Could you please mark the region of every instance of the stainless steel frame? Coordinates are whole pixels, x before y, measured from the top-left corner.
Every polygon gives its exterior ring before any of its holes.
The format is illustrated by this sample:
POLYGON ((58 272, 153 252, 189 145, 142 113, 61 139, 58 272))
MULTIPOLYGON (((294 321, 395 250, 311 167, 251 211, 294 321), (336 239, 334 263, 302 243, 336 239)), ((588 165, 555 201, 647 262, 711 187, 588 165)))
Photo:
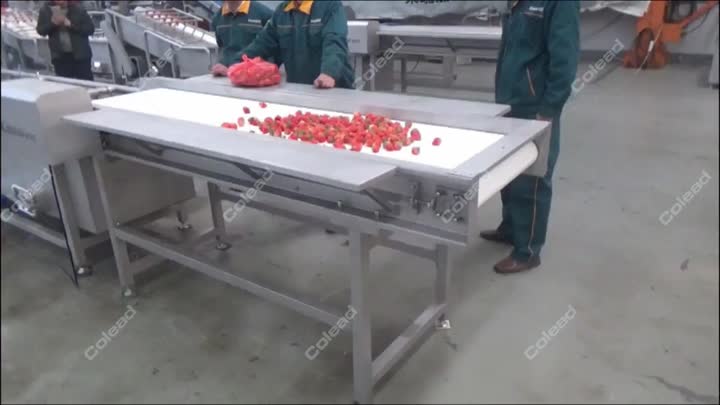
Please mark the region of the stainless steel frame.
POLYGON ((43 75, 36 73, 31 73, 9 69, 2 69, 1 73, 3 78, 31 78, 53 82, 68 84, 88 88, 92 99, 93 97, 103 93, 107 95, 136 92, 138 88, 134 87, 98 82, 67 78, 57 76, 43 75))
MULTIPOLYGON (((375 386, 381 378, 397 366, 410 354, 412 349, 426 338, 429 331, 446 319, 448 307, 448 293, 451 268, 449 249, 446 244, 438 243, 431 249, 415 246, 391 239, 388 232, 369 232, 361 229, 345 229, 350 241, 351 305, 357 313, 352 320, 354 399, 356 403, 371 403, 375 386), (372 359, 372 324, 369 307, 369 293, 368 276, 370 268, 370 253, 373 247, 380 245, 428 259, 434 263, 436 272, 432 302, 415 319, 380 355, 372 359)), ((209 198, 214 227, 195 240, 173 243, 144 231, 142 227, 148 223, 141 221, 114 222, 113 202, 108 199, 108 187, 112 187, 112 183, 107 181, 104 167, 106 157, 98 155, 94 160, 100 192, 110 225, 110 237, 115 253, 115 258, 124 296, 135 295, 135 275, 147 267, 130 261, 128 250, 129 246, 136 246, 149 252, 159 258, 155 262, 166 259, 176 262, 214 278, 329 325, 335 325, 341 316, 338 312, 301 301, 285 293, 268 288, 232 273, 231 269, 204 257, 190 248, 212 235, 225 235, 225 226, 220 201, 236 201, 240 198, 237 192, 219 192, 220 187, 237 188, 239 184, 248 185, 246 181, 232 180, 220 180, 217 174, 198 175, 195 171, 183 169, 176 164, 152 162, 139 157, 112 151, 110 146, 104 153, 108 157, 126 159, 137 163, 197 177, 207 181, 211 190, 209 198)), ((337 227, 336 222, 322 223, 316 215, 304 215, 297 207, 281 209, 280 204, 267 205, 261 202, 249 202, 250 207, 297 220, 329 226, 337 227)), ((293 205, 308 204, 298 201, 290 201, 293 205)))
MULTIPOLYGON (((3 118, 2 122, 3 164, 3 192, 12 202, 11 207, 2 210, 2 221, 17 227, 53 244, 68 250, 77 276, 89 275, 96 260, 108 252, 92 256, 87 253, 90 249, 108 241, 106 224, 99 198, 92 161, 89 156, 100 144, 91 134, 86 139, 78 129, 67 131, 67 125, 60 120, 63 114, 92 111, 91 98, 137 91, 136 88, 50 76, 43 76, 2 69, 2 78, 21 78, 17 80, 3 81, 3 118), (14 190, 31 189, 30 183, 42 185, 27 192, 29 200, 12 194, 14 190), (40 173, 42 182, 36 182, 40 173), (49 173, 42 172, 49 167, 49 173)), ((147 198, 152 188, 140 184, 154 181, 152 173, 135 171, 135 175, 142 179, 122 188, 127 193, 145 192, 134 200, 148 207, 164 206, 172 199, 177 202, 195 195, 190 181, 174 191, 183 190, 181 194, 167 192, 163 197, 147 198)), ((134 169, 113 165, 111 172, 118 178, 117 172, 133 175, 134 169)), ((173 180, 165 176, 157 179, 161 185, 173 180)))
MULTIPOLYGON (((456 61, 458 57, 472 57, 491 60, 496 60, 501 38, 502 30, 500 26, 437 26, 381 24, 378 31, 380 52, 391 48, 393 42, 398 38, 403 41, 403 46, 395 53, 400 59, 401 64, 400 75, 400 82, 401 92, 406 92, 408 83, 407 56, 421 57, 432 56, 439 57, 443 59, 442 85, 449 88, 455 80, 456 61)), ((393 69, 387 69, 387 79, 380 75, 377 79, 376 88, 380 90, 388 90, 388 86, 394 85, 394 79, 391 73, 393 69)))
MULTIPOLYGON (((32 219, 10 208, 3 209, 1 217, 2 221, 62 248, 67 249, 75 266, 74 270, 78 276, 86 276, 92 274, 92 263, 87 254, 88 250, 107 241, 107 232, 94 234, 83 231, 78 227, 72 200, 68 192, 70 185, 65 164, 51 165, 52 182, 57 200, 57 204, 62 220, 56 223, 54 219, 43 213, 37 213, 36 218, 32 219)), ((86 158, 81 164, 91 164, 90 158, 86 158)))
POLYGON ((148 9, 143 12, 136 10, 134 15, 127 16, 106 8, 107 19, 111 22, 115 35, 124 43, 140 50, 144 53, 148 69, 151 69, 153 60, 158 60, 158 69, 167 64, 173 77, 186 78, 207 73, 217 57, 217 46, 214 40, 214 34, 197 27, 200 18, 189 14, 177 9, 166 9, 158 10, 148 9), (154 20, 151 14, 161 12, 170 15, 185 27, 182 31, 175 25, 154 20))
POLYGON ((717 88, 719 82, 718 78, 719 70, 719 56, 717 46, 716 48, 713 57, 711 66, 708 78, 708 81, 712 87, 717 88))
POLYGON ((226 137, 224 129, 107 108, 66 117, 67 121, 80 127, 101 131, 102 151, 93 160, 123 293, 126 297, 135 294, 138 264, 130 260, 128 248, 138 247, 160 258, 173 261, 325 323, 333 325, 339 320, 339 313, 259 284, 237 274, 225 263, 208 258, 202 251, 214 239, 216 250, 230 248, 221 201, 238 202, 251 188, 256 190, 255 198, 243 201, 248 207, 349 234, 351 305, 357 313, 352 321, 354 400, 359 403, 371 403, 377 382, 403 361, 436 325, 447 325, 449 279, 451 273, 450 246, 465 247, 477 223, 477 197, 471 195, 459 221, 443 222, 439 216, 443 208, 451 205, 483 175, 527 143, 544 137, 548 129, 547 123, 472 115, 433 114, 425 110, 421 99, 416 109, 411 101, 393 107, 358 101, 344 106, 342 93, 323 93, 321 97, 279 90, 273 92, 253 91, 190 81, 163 79, 152 83, 176 84, 186 90, 202 87, 203 92, 286 103, 325 109, 381 112, 391 110, 395 119, 462 127, 506 134, 497 144, 452 170, 441 170, 423 165, 328 149, 257 135, 226 137), (177 240, 148 229, 155 215, 125 216, 118 202, 109 197, 116 185, 109 179, 106 168, 108 159, 124 161, 206 181, 213 227, 193 240, 177 240), (433 261, 435 269, 434 293, 425 310, 375 359, 372 355, 372 323, 369 307, 369 288, 370 252, 374 246, 383 246, 433 261), (228 145, 207 145, 190 134, 201 133, 214 139, 227 139, 228 145), (255 182, 269 171, 273 175, 261 190, 254 188, 255 182), (342 166, 346 170, 330 173, 325 168, 342 166))

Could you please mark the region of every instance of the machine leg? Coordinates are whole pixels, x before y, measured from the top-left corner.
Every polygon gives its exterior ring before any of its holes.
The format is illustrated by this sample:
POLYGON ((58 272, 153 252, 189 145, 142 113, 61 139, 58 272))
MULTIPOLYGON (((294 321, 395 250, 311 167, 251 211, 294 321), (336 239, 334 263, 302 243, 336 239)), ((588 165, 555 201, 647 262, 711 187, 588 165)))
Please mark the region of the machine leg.
POLYGON ((455 76, 457 57, 453 55, 454 56, 447 56, 443 58, 443 84, 446 88, 452 86, 455 81, 455 76))
POLYGON ((184 211, 180 208, 178 208, 176 212, 176 217, 178 221, 178 225, 177 228, 182 231, 184 231, 192 229, 192 225, 191 224, 187 222, 187 216, 184 211))
MULTIPOLYGON (((434 293, 435 305, 447 304, 449 294, 451 270, 451 264, 448 245, 436 245, 436 252, 435 261, 436 269, 436 273, 434 289, 434 293)), ((451 325, 445 313, 438 320, 437 329, 450 329, 451 325)))
POLYGON ((135 286, 134 277, 131 269, 127 243, 116 236, 115 231, 115 227, 120 225, 113 217, 114 213, 112 209, 112 205, 109 200, 106 187, 104 166, 106 163, 103 155, 92 157, 98 184, 98 188, 106 218, 108 226, 108 232, 113 250, 123 297, 130 297, 135 296, 135 286))
POLYGON ((400 60, 401 67, 400 72, 400 79, 401 93, 406 93, 407 91, 407 60, 405 57, 401 57, 400 60))
POLYGON ((92 269, 89 265, 81 239, 80 230, 77 225, 75 213, 70 195, 69 194, 70 187, 64 165, 61 164, 52 166, 52 176, 54 184, 61 216, 70 254, 77 268, 73 269, 79 277, 88 276, 92 274, 92 269))
POLYGON ((121 287, 121 293, 124 298, 127 298, 136 296, 134 277, 131 271, 130 262, 128 252, 128 247, 126 242, 115 237, 113 231, 110 234, 110 239, 112 244, 121 287))
POLYGON ((5 45, 4 41, 0 38, 0 64, 4 70, 5 69, 9 67, 7 65, 9 57, 5 45))
POLYGON ((23 49, 20 49, 18 53, 17 52, 19 64, 22 70, 26 71, 30 71, 27 61, 27 59, 24 54, 23 49))
POLYGON ((369 257, 371 247, 369 235, 353 231, 350 235, 351 273, 351 306, 355 313, 352 320, 353 346, 353 396, 355 403, 367 404, 372 402, 373 398, 372 355, 372 334, 370 309, 368 295, 369 257))
POLYGON ((228 250, 231 246, 231 244, 227 242, 227 237, 222 208, 222 201, 220 197, 219 187, 215 183, 208 182, 208 196, 210 204, 210 207, 216 242, 216 249, 223 251, 228 250))
MULTIPOLYGON (((353 61, 353 65, 354 69, 353 73, 354 77, 358 77, 362 79, 363 74, 366 70, 369 65, 367 61, 369 59, 365 56, 359 55, 355 55, 353 61)), ((367 83, 366 82, 360 90, 366 90, 367 83)), ((358 83, 353 83, 356 85, 358 83)))
MULTIPOLYGON (((363 69, 360 75, 364 75, 366 71, 371 70, 369 69, 374 69, 376 58, 375 56, 371 54, 368 59, 368 63, 367 67, 363 65, 363 69)), ((370 85, 370 91, 377 91, 376 78, 374 74, 373 76, 370 80, 369 87, 370 85)), ((368 84, 366 82, 366 88, 368 84)))

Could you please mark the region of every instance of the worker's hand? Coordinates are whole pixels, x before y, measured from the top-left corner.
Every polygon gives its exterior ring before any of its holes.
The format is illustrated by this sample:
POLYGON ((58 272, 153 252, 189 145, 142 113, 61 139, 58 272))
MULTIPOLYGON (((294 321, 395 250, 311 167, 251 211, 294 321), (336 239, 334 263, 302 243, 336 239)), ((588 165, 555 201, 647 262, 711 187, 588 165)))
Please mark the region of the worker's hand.
POLYGON ((51 17, 51 19, 52 23, 59 26, 64 25, 65 25, 67 20, 66 17, 65 17, 61 15, 55 15, 51 17))
POLYGON ((318 88, 325 89, 334 88, 335 86, 335 79, 328 75, 322 73, 315 79, 314 84, 314 86, 318 88))
POLYGON ((536 117, 536 119, 541 121, 552 122, 552 118, 548 117, 544 117, 539 114, 537 114, 536 117))
POLYGON ((63 24, 66 27, 70 27, 71 25, 71 23, 69 19, 67 18, 65 18, 63 24))
POLYGON ((215 76, 226 76, 228 68, 225 66, 221 64, 216 64, 211 68, 211 73, 215 76))

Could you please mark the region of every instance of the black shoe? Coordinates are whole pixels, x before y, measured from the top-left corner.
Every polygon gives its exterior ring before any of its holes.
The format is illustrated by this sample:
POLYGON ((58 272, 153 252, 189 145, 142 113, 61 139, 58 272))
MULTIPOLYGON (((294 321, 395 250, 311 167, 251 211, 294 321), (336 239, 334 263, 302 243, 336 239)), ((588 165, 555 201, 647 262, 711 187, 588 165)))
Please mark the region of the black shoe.
POLYGON ((541 264, 539 256, 535 256, 526 262, 521 262, 515 259, 511 256, 509 256, 497 263, 494 267, 495 272, 501 274, 509 274, 518 273, 530 270, 537 267, 541 264))
POLYGON ((512 246, 513 243, 510 237, 504 234, 502 234, 496 230, 489 230, 487 231, 483 231, 480 233, 480 237, 486 240, 494 242, 508 245, 512 246))
POLYGON ((333 230, 329 229, 325 229, 325 233, 329 235, 333 235, 337 233, 333 230))

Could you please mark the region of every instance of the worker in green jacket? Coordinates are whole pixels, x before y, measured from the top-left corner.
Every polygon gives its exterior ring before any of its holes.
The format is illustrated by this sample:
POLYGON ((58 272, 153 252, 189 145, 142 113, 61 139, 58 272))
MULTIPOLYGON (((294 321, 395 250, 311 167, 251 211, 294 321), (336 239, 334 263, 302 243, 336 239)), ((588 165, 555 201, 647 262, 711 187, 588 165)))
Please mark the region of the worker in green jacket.
POLYGON ((267 59, 277 55, 278 64, 284 64, 288 82, 308 84, 313 84, 319 88, 331 88, 336 87, 351 88, 354 80, 352 69, 349 62, 347 38, 348 29, 345 13, 341 2, 336 0, 323 1, 301 0, 283 1, 276 9, 271 19, 257 37, 243 52, 249 57, 260 57, 267 59))
POLYGON ((502 222, 496 230, 482 232, 480 237, 513 246, 513 252, 494 266, 497 273, 514 273, 531 269, 540 265, 540 252, 545 242, 552 195, 552 177, 559 150, 560 120, 564 105, 570 95, 579 59, 579 1, 509 1, 509 9, 504 18, 502 37, 496 72, 496 103, 511 105, 510 117, 549 121, 551 125, 547 173, 542 177, 521 175, 501 191, 502 205, 502 222))
POLYGON ((218 47, 218 63, 212 67, 212 73, 216 75, 225 75, 229 66, 240 58, 240 52, 252 42, 265 25, 272 15, 272 10, 259 2, 247 0, 241 1, 224 1, 221 9, 212 17, 211 26, 215 34, 218 47))

